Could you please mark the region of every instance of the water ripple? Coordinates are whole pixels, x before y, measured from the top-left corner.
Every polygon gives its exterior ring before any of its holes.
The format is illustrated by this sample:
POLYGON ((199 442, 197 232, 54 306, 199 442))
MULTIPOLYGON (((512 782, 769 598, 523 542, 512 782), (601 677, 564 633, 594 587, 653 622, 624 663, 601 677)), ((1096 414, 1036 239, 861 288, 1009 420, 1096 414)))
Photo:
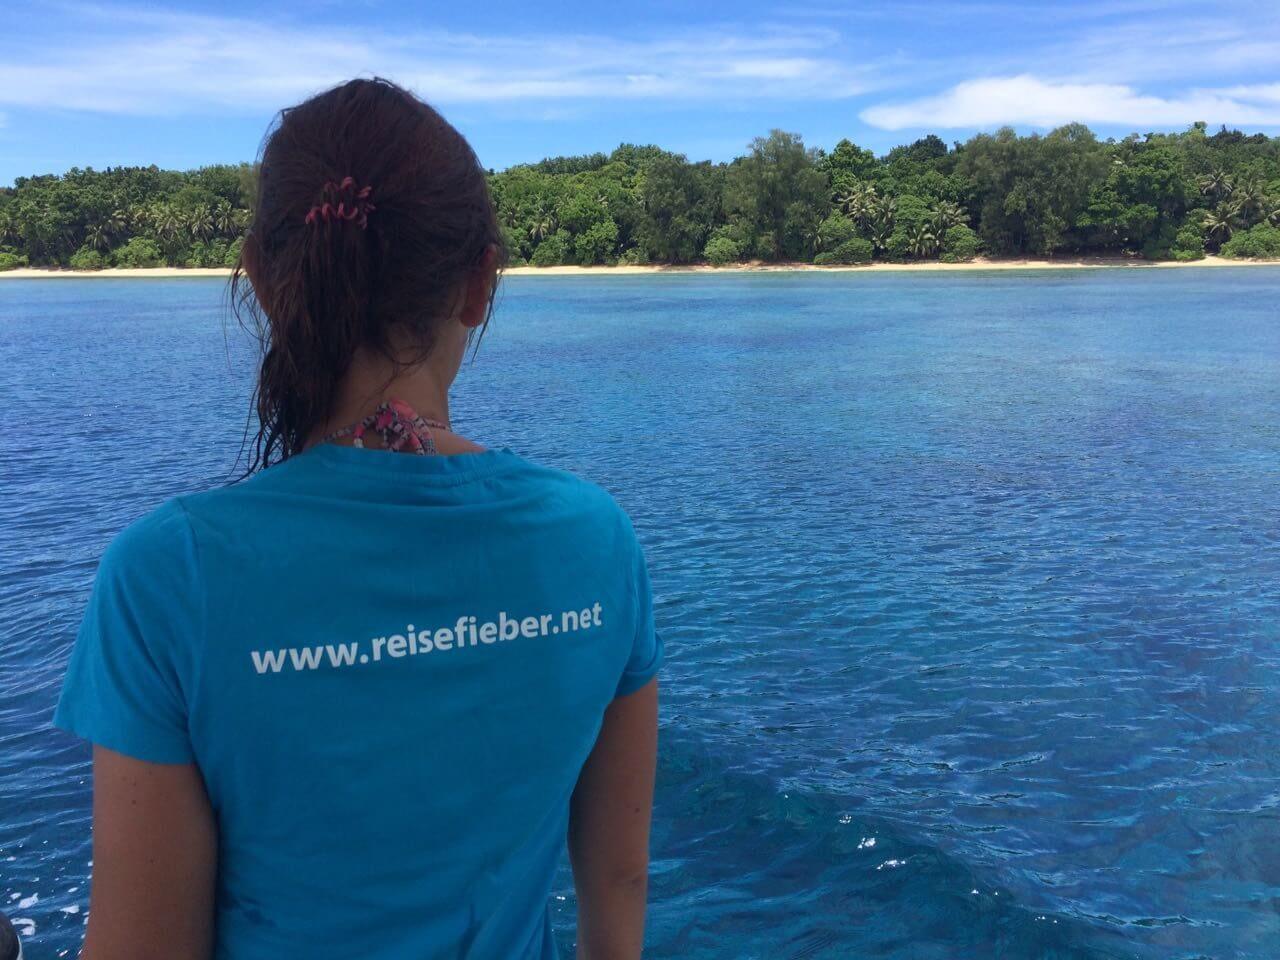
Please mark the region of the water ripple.
MULTIPOLYGON (((511 280, 479 358, 456 389, 456 419, 465 431, 602 482, 632 514, 649 555, 667 651, 649 955, 656 957, 1272 958, 1280 929, 1280 517, 1275 508, 1280 462, 1280 275, 1269 270, 1224 271, 543 279, 511 280)), ((165 497, 228 478, 243 429, 250 367, 246 344, 224 331, 218 283, 97 281, 0 285, 0 399, 8 422, 32 427, 0 434, 0 908, 25 921, 36 956, 71 951, 85 918, 89 808, 87 750, 46 728, 96 558, 113 532, 165 497)), ((552 902, 567 946, 574 899, 565 873, 552 902)))

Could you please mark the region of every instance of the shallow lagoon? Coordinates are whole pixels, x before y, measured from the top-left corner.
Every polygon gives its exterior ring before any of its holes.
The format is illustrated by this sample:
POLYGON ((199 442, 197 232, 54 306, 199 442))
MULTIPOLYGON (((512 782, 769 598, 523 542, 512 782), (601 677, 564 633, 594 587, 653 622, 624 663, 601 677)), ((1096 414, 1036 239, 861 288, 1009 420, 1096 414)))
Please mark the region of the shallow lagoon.
MULTIPOLYGON (((455 394, 455 420, 464 432, 601 481, 632 514, 649 555, 668 655, 648 956, 692 958, 1273 957, 1280 930, 1280 269, 511 278, 493 324, 455 394)), ((72 956, 88 903, 88 749, 46 728, 65 658, 98 555, 111 534, 162 498, 227 478, 246 422, 249 354, 226 315, 220 280, 18 280, 0 285, 0 606, 0 907, 31 930, 31 956, 72 956)), ((566 873, 555 900, 569 945, 573 895, 566 873)))

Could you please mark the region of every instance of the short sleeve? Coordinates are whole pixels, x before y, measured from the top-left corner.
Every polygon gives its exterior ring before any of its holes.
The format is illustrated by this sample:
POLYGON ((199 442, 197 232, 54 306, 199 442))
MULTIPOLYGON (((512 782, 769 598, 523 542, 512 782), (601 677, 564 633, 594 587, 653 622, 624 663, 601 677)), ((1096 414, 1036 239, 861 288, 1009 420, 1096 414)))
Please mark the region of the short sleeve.
POLYGON ((646 562, 642 550, 632 532, 633 558, 631 567, 632 591, 635 604, 635 628, 630 655, 615 693, 615 698, 625 696, 640 690, 658 673, 664 658, 664 647, 662 639, 655 626, 651 585, 646 562))
POLYGON ((158 763, 184 763, 193 760, 187 721, 197 647, 202 641, 203 602, 198 575, 198 557, 189 522, 181 505, 174 500, 126 529, 109 546, 102 559, 70 659, 53 725, 104 747, 135 758, 158 763))

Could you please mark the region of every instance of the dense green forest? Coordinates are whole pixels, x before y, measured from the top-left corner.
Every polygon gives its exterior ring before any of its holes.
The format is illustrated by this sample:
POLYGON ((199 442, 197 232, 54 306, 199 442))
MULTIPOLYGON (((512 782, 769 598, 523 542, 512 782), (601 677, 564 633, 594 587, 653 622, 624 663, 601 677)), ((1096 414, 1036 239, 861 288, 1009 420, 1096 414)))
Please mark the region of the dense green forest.
MULTIPOLYGON (((981 256, 1107 254, 1193 261, 1213 252, 1235 257, 1280 257, 1280 139, 1198 124, 1183 132, 1100 140, 1085 126, 1072 124, 1045 135, 1020 136, 1007 129, 950 146, 932 134, 880 157, 844 139, 829 151, 806 148, 800 136, 778 130, 753 142, 746 154, 727 163, 695 162, 653 146, 622 145, 611 153, 550 159, 489 174, 514 265, 773 262, 860 263, 874 259, 962 261, 981 256)), ((105 266, 222 266, 234 263, 254 193, 255 167, 245 164, 178 172, 147 168, 74 169, 64 175, 25 177, 0 190, 0 270, 25 265, 93 269, 105 266)))

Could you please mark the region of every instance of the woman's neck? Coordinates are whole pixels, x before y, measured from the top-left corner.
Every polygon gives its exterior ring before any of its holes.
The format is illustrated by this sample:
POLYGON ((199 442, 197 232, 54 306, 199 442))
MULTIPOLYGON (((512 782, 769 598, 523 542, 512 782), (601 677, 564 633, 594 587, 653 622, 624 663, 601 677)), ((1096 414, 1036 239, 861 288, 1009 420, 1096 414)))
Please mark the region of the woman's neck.
POLYGON ((332 410, 330 428, 337 429, 356 421, 372 412, 379 404, 392 399, 397 399, 407 404, 418 414, 427 419, 446 424, 450 423, 448 389, 431 377, 423 375, 424 371, 415 370, 393 377, 385 376, 360 383, 348 377, 339 393, 332 410))
MULTIPOLYGON (((422 418, 450 424, 448 388, 452 377, 447 380, 428 361, 398 370, 390 360, 363 352, 357 354, 339 388, 328 421, 319 425, 308 440, 308 446, 318 443, 334 432, 356 423, 374 411, 378 405, 393 398, 408 404, 422 418)), ((451 433, 438 431, 437 444, 441 453, 474 452, 482 448, 451 433)))

